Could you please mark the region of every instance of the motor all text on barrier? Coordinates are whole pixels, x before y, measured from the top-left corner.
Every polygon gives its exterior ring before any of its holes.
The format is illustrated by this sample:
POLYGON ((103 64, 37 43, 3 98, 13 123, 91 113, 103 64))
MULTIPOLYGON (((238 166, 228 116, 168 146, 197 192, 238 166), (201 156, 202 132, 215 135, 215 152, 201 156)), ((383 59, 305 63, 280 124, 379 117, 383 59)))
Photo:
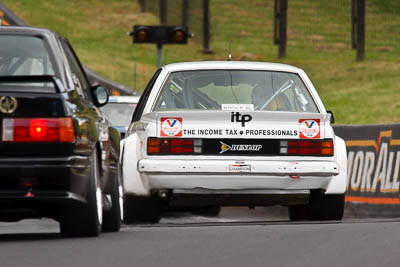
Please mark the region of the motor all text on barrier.
POLYGON ((348 182, 347 187, 348 191, 369 192, 380 192, 384 193, 393 192, 400 192, 400 186, 399 176, 400 166, 400 143, 399 143, 392 139, 383 141, 379 138, 381 142, 364 150, 351 146, 351 141, 346 142, 348 150, 348 182))

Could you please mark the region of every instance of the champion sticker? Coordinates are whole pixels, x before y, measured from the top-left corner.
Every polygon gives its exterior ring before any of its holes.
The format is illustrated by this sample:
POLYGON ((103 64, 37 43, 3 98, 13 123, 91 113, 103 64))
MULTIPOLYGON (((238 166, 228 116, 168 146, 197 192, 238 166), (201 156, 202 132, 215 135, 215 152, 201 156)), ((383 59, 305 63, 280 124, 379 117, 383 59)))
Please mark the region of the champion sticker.
POLYGON ((320 138, 321 134, 320 133, 320 119, 300 119, 299 121, 299 125, 300 129, 299 130, 300 134, 300 138, 305 139, 311 139, 320 138))
POLYGON ((164 117, 160 119, 161 125, 161 131, 160 135, 163 137, 171 137, 182 136, 182 118, 166 118, 164 117))
POLYGON ((235 164, 233 165, 229 165, 229 171, 232 172, 251 172, 251 165, 235 164))

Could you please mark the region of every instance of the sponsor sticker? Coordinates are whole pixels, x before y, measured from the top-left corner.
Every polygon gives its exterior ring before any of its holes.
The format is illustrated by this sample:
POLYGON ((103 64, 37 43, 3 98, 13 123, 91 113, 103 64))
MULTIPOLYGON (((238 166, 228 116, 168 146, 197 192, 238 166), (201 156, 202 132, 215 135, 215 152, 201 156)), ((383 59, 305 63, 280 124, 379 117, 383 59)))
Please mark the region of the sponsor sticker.
POLYGON ((229 171, 232 172, 251 172, 251 165, 237 164, 233 164, 235 165, 229 165, 229 171))
MULTIPOLYGON (((190 129, 183 129, 183 136, 210 137, 218 137, 222 138, 239 137, 245 137, 250 138, 248 137, 261 138, 269 137, 292 138, 298 138, 299 134, 298 128, 294 129, 283 128, 281 129, 266 129, 258 128, 252 129, 247 127, 246 129, 222 128, 218 128, 216 129, 203 127, 203 128, 198 127, 196 130, 194 127, 190 129)), ((263 126, 266 128, 267 126, 263 126)))
POLYGON ((163 117, 161 118, 160 119, 160 123, 161 127, 160 136, 165 137, 173 137, 182 136, 182 118, 177 118, 179 117, 173 118, 169 118, 163 117))
MULTIPOLYGON (((317 127, 321 131, 320 135, 322 138, 324 129, 318 127, 321 119, 318 115, 303 116, 303 118, 311 118, 307 121, 308 125, 298 117, 294 118, 284 118, 282 119, 274 114, 264 114, 263 112, 241 111, 226 111, 212 116, 206 117, 199 113, 198 115, 193 113, 189 114, 162 114, 157 119, 157 135, 164 137, 176 137, 215 138, 219 138, 223 139, 228 138, 266 139, 296 139, 300 138, 300 128, 303 129, 303 138, 310 138, 310 133, 306 132, 311 130, 311 136, 313 135, 312 131, 317 127)), ((254 144, 253 141, 248 144, 254 144)), ((231 143, 226 144, 231 145, 231 143)))
POLYGON ((256 151, 258 152, 263 146, 260 144, 235 144, 229 145, 221 141, 220 140, 221 148, 220 154, 221 154, 227 151, 256 151))
POLYGON ((249 114, 242 114, 238 112, 231 112, 231 122, 235 123, 238 122, 242 124, 240 125, 244 128, 246 123, 252 121, 252 116, 249 114))
POLYGON ((321 134, 320 133, 320 119, 300 119, 299 122, 299 126, 300 138, 303 139, 313 139, 320 138, 321 134))
POLYGON ((254 109, 254 104, 222 104, 221 107, 222 110, 225 111, 253 111, 254 109))

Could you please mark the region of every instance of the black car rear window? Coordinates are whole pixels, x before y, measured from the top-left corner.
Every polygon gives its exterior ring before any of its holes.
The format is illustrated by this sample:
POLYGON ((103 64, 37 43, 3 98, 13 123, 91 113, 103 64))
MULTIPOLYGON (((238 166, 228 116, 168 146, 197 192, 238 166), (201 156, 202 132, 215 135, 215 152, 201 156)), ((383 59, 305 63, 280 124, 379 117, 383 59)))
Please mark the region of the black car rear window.
MULTIPOLYGON (((44 40, 38 37, 32 36, 4 35, 0 35, 0 76, 27 76, 54 75, 54 70, 53 65, 50 59, 49 52, 46 47, 44 40)), ((56 92, 53 83, 33 83, 21 81, 22 82, 0 82, 0 91, 13 91, 56 92)))

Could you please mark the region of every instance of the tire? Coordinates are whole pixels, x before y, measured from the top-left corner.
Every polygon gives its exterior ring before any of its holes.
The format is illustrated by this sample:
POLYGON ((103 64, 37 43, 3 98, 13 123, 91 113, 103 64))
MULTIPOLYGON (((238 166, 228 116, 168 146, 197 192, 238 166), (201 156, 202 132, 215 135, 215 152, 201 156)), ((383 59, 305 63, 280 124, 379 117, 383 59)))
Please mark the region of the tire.
POLYGON ((103 207, 102 202, 102 194, 100 186, 100 171, 97 150, 94 150, 92 156, 89 176, 88 180, 87 197, 86 195, 87 204, 83 206, 69 207, 64 210, 60 222, 60 229, 61 235, 65 237, 80 236, 98 236, 101 229, 103 213, 102 211, 103 207))
POLYGON ((201 208, 197 210, 192 211, 193 214, 203 216, 210 217, 214 217, 218 216, 221 210, 221 207, 219 206, 209 206, 211 207, 207 207, 201 208))
POLYGON ((160 221, 161 215, 161 207, 159 199, 155 197, 145 197, 129 196, 125 196, 123 205, 124 209, 124 222, 128 224, 141 223, 156 223, 160 221))
POLYGON ((299 221, 308 220, 309 216, 308 215, 308 209, 307 211, 308 205, 293 205, 295 206, 290 206, 288 207, 289 219, 291 221, 299 221))
POLYGON ((112 187, 110 191, 111 199, 111 203, 112 205, 110 210, 104 211, 103 217, 102 232, 118 232, 121 227, 121 223, 123 212, 121 208, 123 201, 123 193, 122 186, 120 182, 120 173, 118 169, 118 174, 112 178, 112 187))
POLYGON ((309 216, 310 220, 342 220, 344 211, 345 195, 343 194, 334 194, 330 195, 321 195, 315 196, 309 206, 309 216))
POLYGON ((343 194, 334 194, 330 195, 320 194, 320 192, 312 192, 310 197, 310 201, 308 205, 297 205, 288 207, 289 214, 289 218, 291 221, 312 220, 342 220, 344 211, 345 195, 343 194))

